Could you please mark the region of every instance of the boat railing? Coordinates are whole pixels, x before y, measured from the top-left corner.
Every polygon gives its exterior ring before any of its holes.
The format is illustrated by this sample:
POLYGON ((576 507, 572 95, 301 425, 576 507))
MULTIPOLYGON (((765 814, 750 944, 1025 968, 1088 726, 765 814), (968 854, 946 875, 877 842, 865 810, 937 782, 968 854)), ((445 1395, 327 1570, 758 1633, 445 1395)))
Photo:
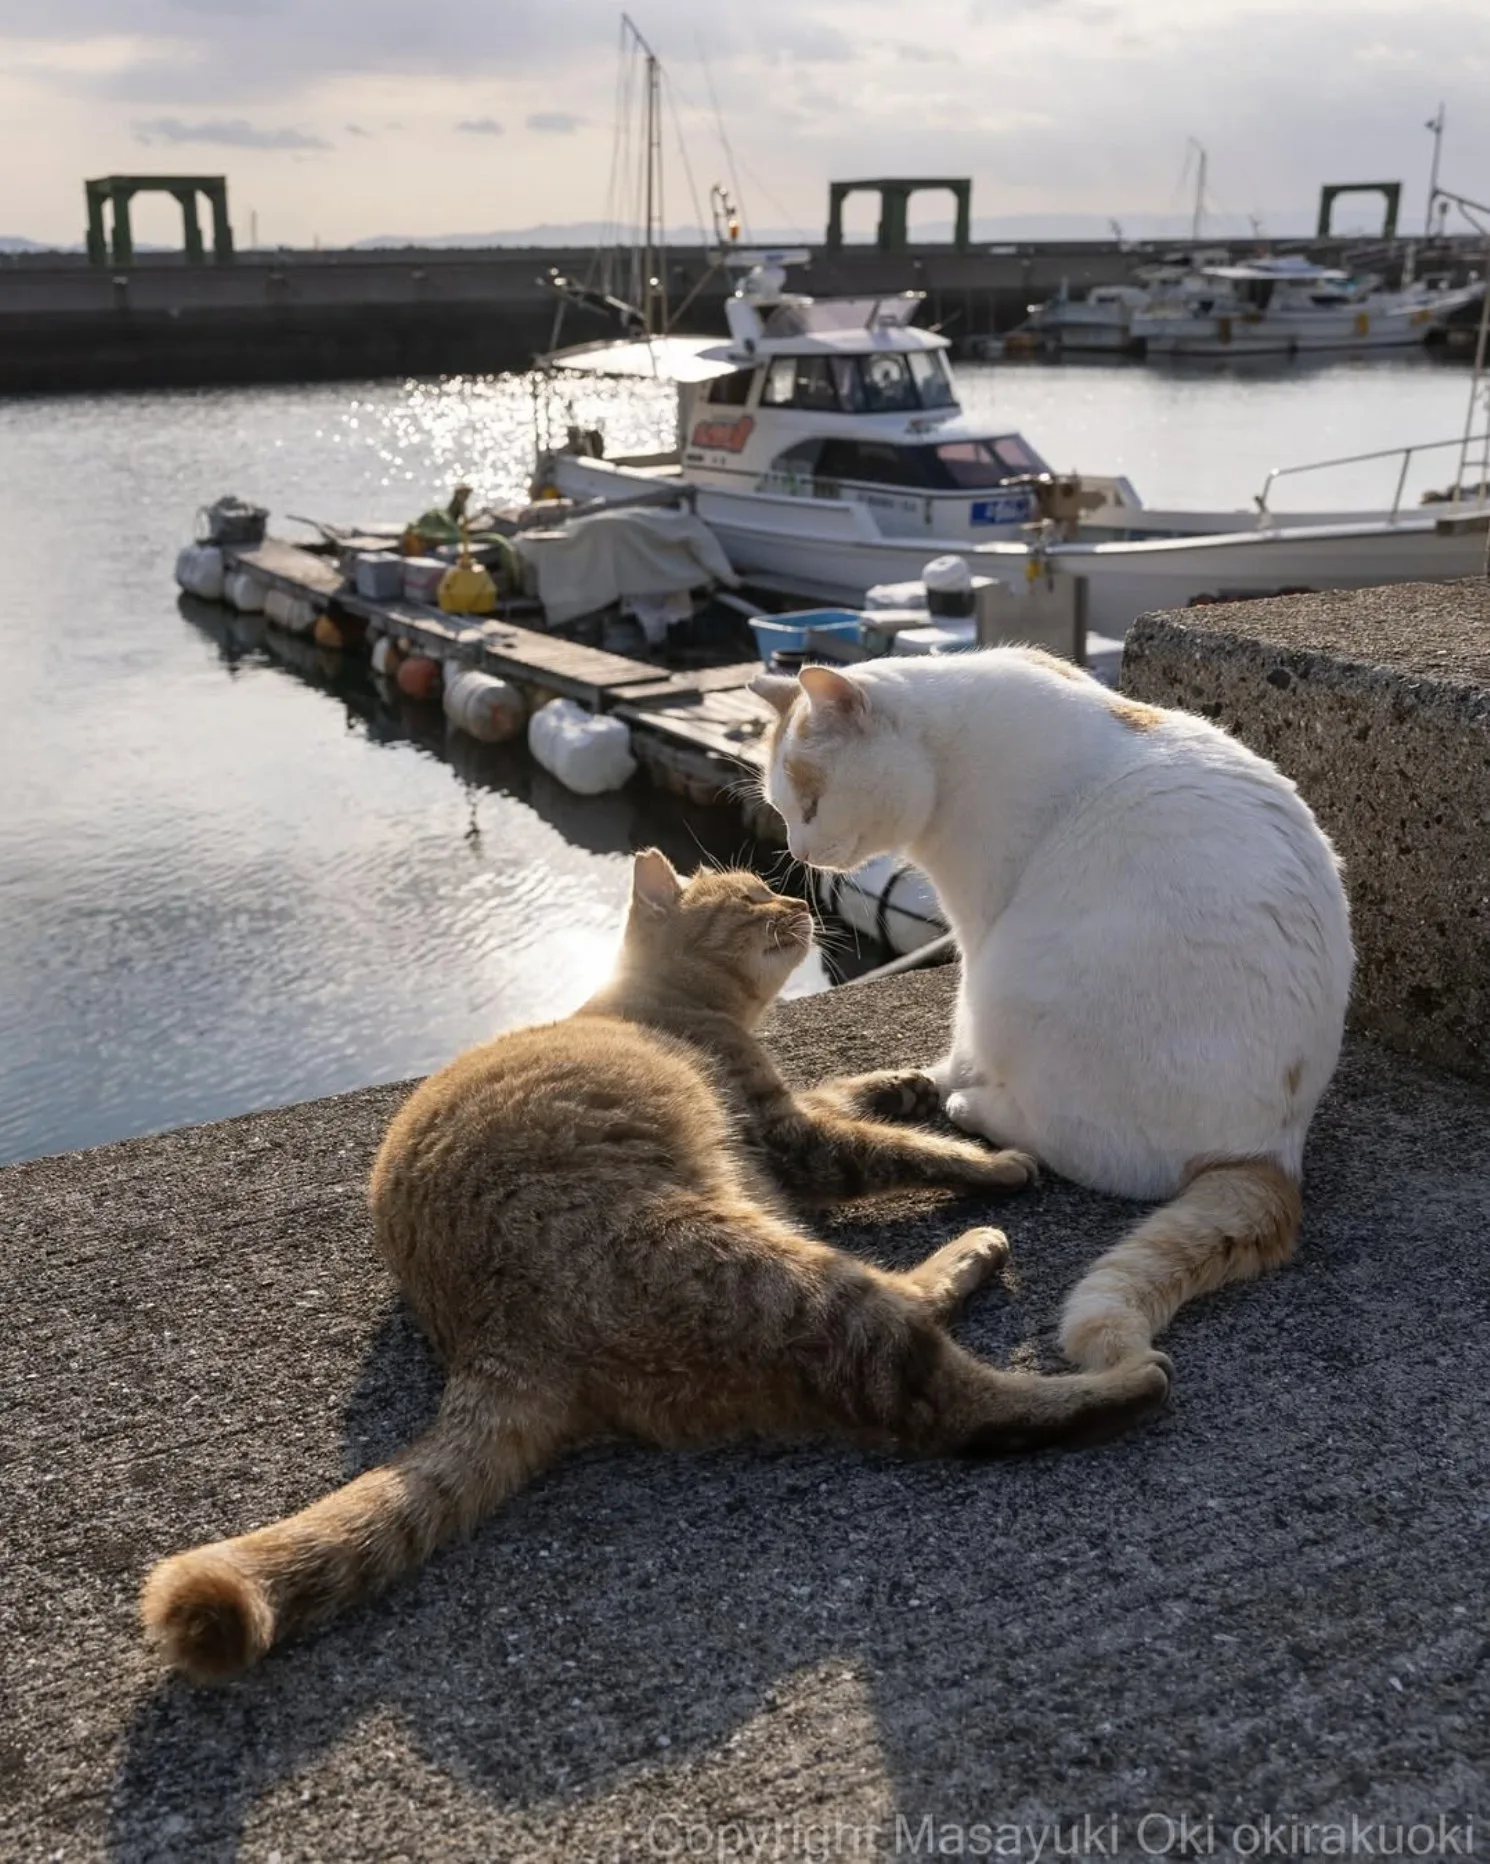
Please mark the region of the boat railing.
POLYGON ((1415 456, 1441 450, 1459 449, 1463 460, 1472 446, 1490 445, 1490 428, 1485 433, 1467 436, 1461 435, 1448 440, 1363 452, 1331 459, 1272 469, 1267 476, 1262 491, 1255 499, 1259 525, 1271 514, 1269 502, 1275 483, 1284 478, 1382 460, 1401 459, 1394 496, 1388 517, 1393 522, 1399 516, 1409 471, 1415 456))

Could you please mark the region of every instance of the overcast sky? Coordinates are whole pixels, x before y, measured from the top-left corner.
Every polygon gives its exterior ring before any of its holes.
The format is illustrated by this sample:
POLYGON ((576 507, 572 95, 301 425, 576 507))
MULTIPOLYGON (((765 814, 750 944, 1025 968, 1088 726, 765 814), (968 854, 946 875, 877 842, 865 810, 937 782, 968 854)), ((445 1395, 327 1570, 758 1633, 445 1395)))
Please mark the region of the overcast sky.
MULTIPOLYGON (((1212 199, 1234 215, 1310 209, 1324 180, 1403 179, 1406 228, 1420 227, 1432 141, 1423 125, 1442 98, 1448 114, 1443 176, 1447 186, 1490 201, 1490 6, 1475 0, 997 0, 760 0, 731 8, 688 0, 635 0, 636 19, 665 61, 699 192, 726 175, 708 79, 734 147, 746 208, 757 225, 822 227, 829 178, 890 173, 972 175, 975 214, 1182 212, 1186 137, 1208 146, 1212 199)), ((598 0, 123 0, 0 0, 0 233, 67 242, 81 236, 83 177, 119 171, 227 172, 238 238, 246 242, 253 210, 263 243, 336 244, 380 234, 472 232, 601 219, 610 169, 620 13, 598 0)), ((695 219, 670 122, 670 221, 695 219)), ((137 237, 176 241, 165 203, 138 211, 137 237)))

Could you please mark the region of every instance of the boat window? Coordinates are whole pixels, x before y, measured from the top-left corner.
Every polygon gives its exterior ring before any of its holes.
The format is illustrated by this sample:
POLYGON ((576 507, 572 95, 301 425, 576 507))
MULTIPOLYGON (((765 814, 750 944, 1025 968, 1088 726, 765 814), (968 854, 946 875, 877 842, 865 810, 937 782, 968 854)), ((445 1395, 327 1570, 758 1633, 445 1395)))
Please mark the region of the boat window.
POLYGON ((915 409, 919 405, 913 384, 903 356, 893 353, 880 353, 866 356, 861 360, 867 408, 872 412, 897 412, 915 409))
POLYGON ((820 478, 922 489, 928 485, 924 447, 900 447, 889 443, 828 439, 823 442, 817 463, 817 473, 820 478))
POLYGON ((768 406, 790 406, 793 400, 796 380, 797 359, 790 357, 776 358, 769 366, 761 398, 762 404, 768 406))
POLYGON ((914 351, 908 358, 911 373, 923 407, 930 409, 956 405, 955 389, 944 357, 940 351, 914 351))
POLYGON ((763 405, 836 413, 842 406, 853 412, 862 410, 863 401, 852 360, 815 355, 778 358, 770 365, 762 398, 763 405))
POLYGON ((998 458, 1012 473, 1042 473, 1050 471, 1045 461, 1037 454, 1017 435, 1008 435, 988 442, 998 458))
POLYGON ((815 489, 813 485, 821 442, 814 438, 796 444, 779 454, 773 461, 759 489, 787 490, 796 493, 815 489))
POLYGON ((747 368, 713 378, 706 384, 704 400, 710 404, 741 407, 747 404, 755 371, 747 368))
POLYGON ((828 358, 821 356, 797 358, 793 402, 795 407, 821 411, 837 411, 838 398, 828 358))
POLYGON ((993 440, 968 440, 945 442, 935 447, 936 470, 934 476, 936 484, 962 489, 978 489, 1000 484, 1011 478, 1046 471, 1045 466, 1018 437, 1008 436, 993 440))
POLYGON ((863 386, 855 360, 852 356, 831 358, 831 368, 840 408, 845 412, 856 413, 864 411, 865 401, 863 386))

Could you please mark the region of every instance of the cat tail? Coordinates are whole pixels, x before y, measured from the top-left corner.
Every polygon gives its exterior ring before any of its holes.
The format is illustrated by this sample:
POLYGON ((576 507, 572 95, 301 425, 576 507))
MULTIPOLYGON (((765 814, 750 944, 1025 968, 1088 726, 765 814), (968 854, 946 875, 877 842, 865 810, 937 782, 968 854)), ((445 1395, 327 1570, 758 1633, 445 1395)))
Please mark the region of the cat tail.
POLYGON ((524 1485, 560 1448, 560 1433, 505 1403, 503 1392, 482 1378, 457 1372, 448 1383, 437 1419, 428 1431, 389 1463, 369 1471, 293 1516, 252 1533, 175 1555, 156 1564, 141 1589, 140 1612, 147 1635, 171 1665, 199 1684, 224 1680, 252 1664, 280 1639, 375 1595, 423 1564, 442 1542, 471 1529, 496 1505, 524 1485))
POLYGON ((1184 1303, 1232 1282, 1251 1279, 1285 1262, 1293 1251, 1300 1219, 1299 1181, 1271 1159, 1203 1161, 1193 1169, 1178 1195, 1140 1223, 1121 1243, 1101 1257, 1068 1297, 1059 1334, 1065 1356, 1087 1369, 1107 1368, 1146 1349, 1184 1303))

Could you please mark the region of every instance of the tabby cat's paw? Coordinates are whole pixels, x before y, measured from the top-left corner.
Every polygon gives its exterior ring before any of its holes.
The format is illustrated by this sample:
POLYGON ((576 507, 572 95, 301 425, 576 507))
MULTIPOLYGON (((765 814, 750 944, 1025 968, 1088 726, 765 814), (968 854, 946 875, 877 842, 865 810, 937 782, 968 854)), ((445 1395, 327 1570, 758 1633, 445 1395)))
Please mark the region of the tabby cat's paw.
POLYGON ((1002 1231, 987 1225, 966 1231, 938 1253, 943 1265, 945 1282, 949 1297, 959 1303, 985 1284, 1001 1274, 1009 1256, 1009 1242, 1002 1231))
POLYGON ((864 1113, 882 1119, 924 1123, 937 1119, 941 1109, 940 1094, 931 1076, 922 1070, 888 1071, 875 1079, 864 1095, 864 1113))
POLYGON ((1013 1149, 1005 1149, 985 1156, 984 1163, 990 1183, 1010 1189, 1024 1188, 1037 1183, 1040 1175, 1037 1161, 1029 1154, 1013 1149))
POLYGON ((1009 1247, 1003 1231, 985 1226, 967 1231, 943 1247, 903 1278, 907 1284, 915 1289, 937 1320, 946 1323, 975 1291, 1000 1275, 1008 1259, 1009 1247))

